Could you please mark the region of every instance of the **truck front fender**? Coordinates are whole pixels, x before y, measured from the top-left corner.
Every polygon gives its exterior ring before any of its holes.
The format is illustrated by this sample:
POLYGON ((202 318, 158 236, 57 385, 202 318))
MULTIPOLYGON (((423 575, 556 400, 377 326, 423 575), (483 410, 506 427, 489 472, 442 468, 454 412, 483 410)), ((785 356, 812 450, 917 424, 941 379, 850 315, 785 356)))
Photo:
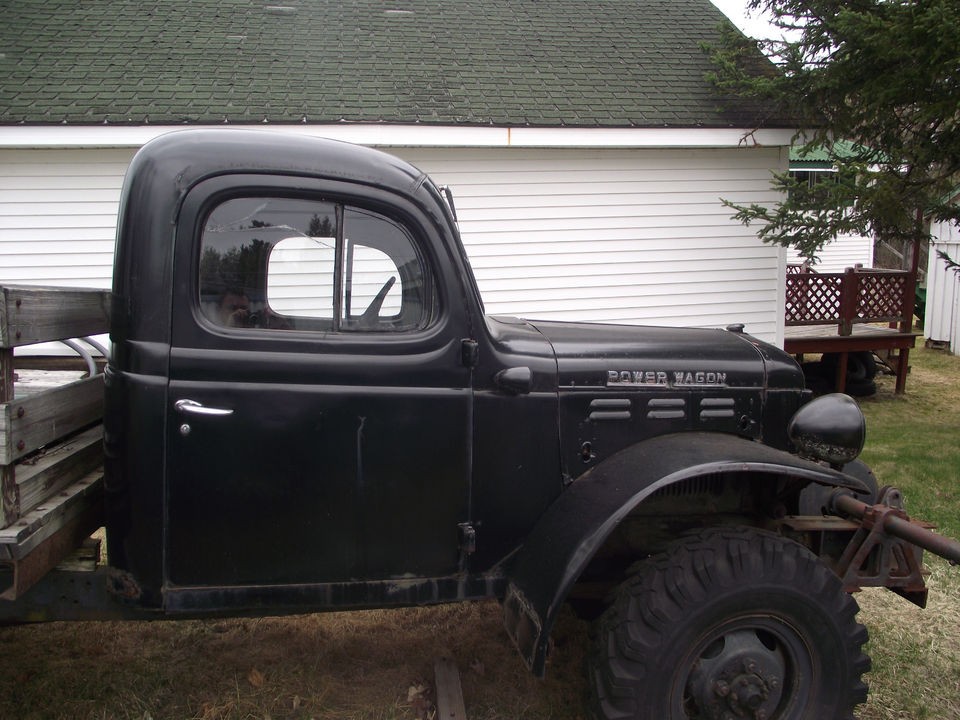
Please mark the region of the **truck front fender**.
POLYGON ((583 475, 549 507, 527 538, 515 557, 504 603, 505 625, 528 667, 538 676, 543 677, 549 636, 559 610, 576 580, 619 523, 640 503, 661 488, 690 478, 719 473, 751 473, 791 477, 824 485, 847 488, 859 493, 867 493, 870 489, 860 480, 782 451, 738 437, 711 433, 684 433, 657 437, 622 450, 583 475))

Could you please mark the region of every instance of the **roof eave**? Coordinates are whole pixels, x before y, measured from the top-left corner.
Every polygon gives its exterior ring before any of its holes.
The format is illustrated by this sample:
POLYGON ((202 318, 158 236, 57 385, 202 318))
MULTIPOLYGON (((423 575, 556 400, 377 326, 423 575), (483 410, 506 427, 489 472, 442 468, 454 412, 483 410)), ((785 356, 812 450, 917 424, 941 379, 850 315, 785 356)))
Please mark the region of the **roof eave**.
MULTIPOLYGON (((319 124, 266 124, 227 125, 232 127, 336 139, 365 145, 384 146, 445 147, 590 147, 629 148, 700 147, 704 148, 789 146, 796 131, 792 128, 692 127, 569 127, 491 126, 359 123, 319 124)), ((177 130, 200 127, 222 128, 226 125, 38 125, 19 124, 0 126, 0 147, 54 148, 59 147, 139 147, 156 137, 177 130)))

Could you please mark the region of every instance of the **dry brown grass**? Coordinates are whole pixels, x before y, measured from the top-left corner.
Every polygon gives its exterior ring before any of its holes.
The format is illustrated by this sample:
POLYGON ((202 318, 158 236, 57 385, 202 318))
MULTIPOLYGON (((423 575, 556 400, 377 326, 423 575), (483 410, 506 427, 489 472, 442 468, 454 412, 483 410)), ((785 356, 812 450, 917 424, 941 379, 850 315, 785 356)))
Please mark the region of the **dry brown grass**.
POLYGON ((870 628, 871 639, 868 651, 873 659, 870 702, 861 715, 862 720, 954 720, 960 717, 960 584, 957 580, 957 569, 948 567, 944 561, 931 560, 930 600, 925 610, 910 605, 891 593, 880 590, 869 590, 861 600, 863 609, 860 620, 870 628))
POLYGON ((168 622, 92 623, 61 623, 0 629, 0 718, 122 718, 134 720, 170 718, 220 719, 273 718, 340 720, 386 720, 418 718, 418 705, 408 702, 410 687, 432 684, 433 659, 446 651, 458 662, 470 720, 517 718, 579 718, 583 697, 582 665, 585 635, 583 626, 568 616, 561 623, 547 681, 540 682, 529 675, 502 629, 500 608, 494 601, 441 607, 325 614, 279 618, 168 622))
MULTIPOLYGON (((417 704, 408 702, 410 687, 432 684, 432 660, 443 653, 450 653, 459 666, 469 720, 583 720, 586 689, 583 666, 588 639, 586 625, 566 614, 557 631, 546 681, 531 678, 502 630, 500 607, 494 601, 451 606, 257 619, 167 622, 61 623, 0 629, 0 718, 166 720, 266 720, 413 720, 422 716, 417 704)), ((930 606, 922 611, 883 589, 860 593, 861 619, 871 630, 869 653, 874 659, 870 699, 860 712, 860 720, 955 720, 960 718, 960 587, 956 569, 933 560, 930 606)))
POLYGON ((928 558, 930 596, 927 608, 923 610, 882 589, 867 590, 858 597, 862 609, 860 619, 869 629, 872 636, 867 651, 873 657, 873 670, 868 677, 871 698, 860 715, 861 720, 956 720, 960 715, 960 571, 938 558, 928 558))

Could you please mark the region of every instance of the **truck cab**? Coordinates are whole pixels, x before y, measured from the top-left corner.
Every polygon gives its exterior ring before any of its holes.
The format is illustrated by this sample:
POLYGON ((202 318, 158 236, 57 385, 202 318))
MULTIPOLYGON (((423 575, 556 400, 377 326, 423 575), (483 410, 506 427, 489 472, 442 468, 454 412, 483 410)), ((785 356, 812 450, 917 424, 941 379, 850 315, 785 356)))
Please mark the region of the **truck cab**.
POLYGON ((119 567, 128 571, 144 602, 172 611, 246 606, 277 594, 277 601, 352 605, 446 599, 449 593, 483 594, 504 580, 502 566, 565 487, 613 454, 644 439, 679 432, 717 432, 785 447, 784 426, 801 401, 803 376, 789 357, 740 333, 534 322, 486 316, 448 204, 427 176, 380 152, 333 142, 279 138, 264 133, 190 132, 171 134, 141 150, 128 172, 119 228, 113 307, 113 355, 107 370, 108 540, 119 567))

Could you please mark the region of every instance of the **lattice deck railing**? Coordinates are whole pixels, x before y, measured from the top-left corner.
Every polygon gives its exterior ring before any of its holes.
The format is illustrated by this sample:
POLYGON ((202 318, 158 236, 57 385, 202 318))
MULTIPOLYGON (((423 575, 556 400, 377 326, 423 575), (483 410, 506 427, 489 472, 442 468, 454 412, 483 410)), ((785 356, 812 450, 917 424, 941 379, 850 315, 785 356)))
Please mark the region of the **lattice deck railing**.
POLYGON ((785 325, 789 326, 837 324, 839 335, 851 335, 853 323, 898 322, 906 332, 911 327, 916 276, 906 271, 866 270, 849 268, 845 273, 788 272, 786 279, 785 325))

